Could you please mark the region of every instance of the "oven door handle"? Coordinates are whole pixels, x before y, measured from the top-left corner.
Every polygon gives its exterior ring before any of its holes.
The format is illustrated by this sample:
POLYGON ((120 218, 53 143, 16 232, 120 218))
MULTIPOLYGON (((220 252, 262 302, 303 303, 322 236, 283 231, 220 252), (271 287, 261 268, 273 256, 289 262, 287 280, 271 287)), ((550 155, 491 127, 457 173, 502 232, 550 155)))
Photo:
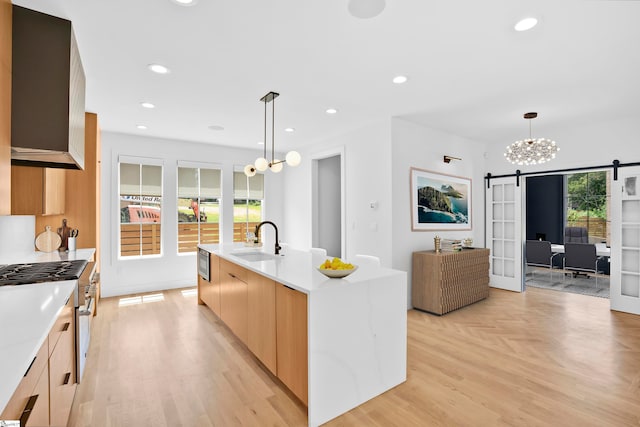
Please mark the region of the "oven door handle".
POLYGON ((92 309, 93 301, 94 303, 93 297, 88 297, 86 300, 85 306, 80 308, 78 312, 79 316, 87 316, 92 314, 92 309))

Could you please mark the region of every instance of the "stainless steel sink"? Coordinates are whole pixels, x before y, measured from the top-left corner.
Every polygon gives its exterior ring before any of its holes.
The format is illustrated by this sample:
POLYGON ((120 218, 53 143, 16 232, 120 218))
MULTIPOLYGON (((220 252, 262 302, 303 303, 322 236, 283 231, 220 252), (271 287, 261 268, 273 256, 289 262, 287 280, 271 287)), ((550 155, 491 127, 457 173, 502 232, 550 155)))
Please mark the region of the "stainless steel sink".
POLYGON ((277 258, 277 255, 270 254, 263 252, 232 252, 231 255, 242 259, 249 262, 255 262, 273 260, 277 258))

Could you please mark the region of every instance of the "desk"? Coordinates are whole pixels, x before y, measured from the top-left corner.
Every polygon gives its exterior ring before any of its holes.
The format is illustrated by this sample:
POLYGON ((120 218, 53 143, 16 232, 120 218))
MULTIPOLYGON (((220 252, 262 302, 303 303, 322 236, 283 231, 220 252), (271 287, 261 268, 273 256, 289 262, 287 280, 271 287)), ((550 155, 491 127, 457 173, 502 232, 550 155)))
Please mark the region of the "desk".
MULTIPOLYGON (((611 255, 611 249, 605 246, 602 247, 598 245, 596 247, 596 253, 598 257, 610 257, 611 255)), ((563 253, 565 252, 564 245, 556 244, 551 244, 551 249, 553 253, 563 253)))

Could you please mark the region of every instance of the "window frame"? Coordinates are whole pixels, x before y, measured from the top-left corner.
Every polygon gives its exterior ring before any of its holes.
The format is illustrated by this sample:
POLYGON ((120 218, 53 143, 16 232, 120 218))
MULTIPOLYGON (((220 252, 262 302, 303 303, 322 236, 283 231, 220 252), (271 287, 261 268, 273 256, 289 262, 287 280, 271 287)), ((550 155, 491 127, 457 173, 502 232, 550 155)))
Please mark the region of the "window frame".
MULTIPOLYGON (((121 163, 130 164, 142 166, 153 166, 160 167, 160 213, 164 212, 166 206, 164 183, 165 185, 165 174, 164 160, 156 158, 143 157, 120 155, 115 163, 116 175, 116 189, 115 194, 116 202, 114 205, 116 224, 116 237, 117 244, 115 250, 117 261, 123 261, 160 258, 164 257, 164 239, 162 214, 159 221, 161 231, 159 241, 160 249, 158 254, 142 254, 126 256, 122 256, 121 211, 120 205, 121 197, 121 163)), ((137 214, 141 220, 144 216, 144 212, 139 210, 137 214)))

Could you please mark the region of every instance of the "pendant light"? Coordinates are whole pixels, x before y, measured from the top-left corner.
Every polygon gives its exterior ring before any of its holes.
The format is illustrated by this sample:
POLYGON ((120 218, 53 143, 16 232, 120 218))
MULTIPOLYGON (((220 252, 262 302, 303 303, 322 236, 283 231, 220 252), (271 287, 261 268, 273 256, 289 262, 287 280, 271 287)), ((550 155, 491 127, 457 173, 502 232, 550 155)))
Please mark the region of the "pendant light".
POLYGON ((263 157, 256 159, 255 163, 245 166, 244 172, 248 177, 252 177, 259 171, 265 171, 268 167, 272 172, 277 173, 281 171, 285 162, 291 167, 295 167, 299 165, 301 161, 301 155, 296 151, 289 151, 286 155, 285 160, 282 160, 274 158, 275 148, 275 140, 274 136, 275 122, 275 99, 280 95, 272 91, 262 97, 260 101, 264 103, 264 148, 263 157), (267 160, 267 116, 267 104, 272 102, 271 117, 271 160, 267 160))
POLYGON ((504 155, 507 160, 513 164, 524 165, 531 165, 544 163, 554 158, 559 149, 555 141, 545 138, 532 138, 531 133, 531 120, 537 117, 537 112, 525 113, 523 117, 529 121, 529 138, 524 140, 517 141, 508 146, 504 155))

